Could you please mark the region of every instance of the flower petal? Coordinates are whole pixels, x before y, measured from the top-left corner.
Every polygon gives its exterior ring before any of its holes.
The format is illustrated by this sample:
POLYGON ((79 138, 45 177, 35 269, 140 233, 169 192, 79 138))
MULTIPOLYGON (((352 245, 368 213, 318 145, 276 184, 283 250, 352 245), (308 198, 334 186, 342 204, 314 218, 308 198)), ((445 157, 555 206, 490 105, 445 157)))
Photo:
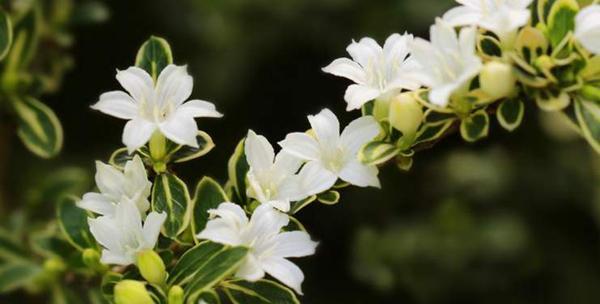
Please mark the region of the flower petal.
POLYGON ((460 26, 477 24, 483 17, 480 11, 467 6, 458 6, 447 11, 442 17, 446 22, 452 26, 460 26))
POLYGON ((295 178, 297 180, 290 181, 289 185, 290 189, 287 190, 290 200, 295 201, 303 199, 309 196, 323 192, 331 188, 335 183, 337 179, 337 175, 334 173, 326 169, 317 161, 311 161, 306 163, 295 178))
POLYGON ((366 86, 354 84, 349 86, 348 87, 345 93, 344 100, 347 102, 347 106, 346 110, 349 111, 359 109, 366 103, 379 97, 381 93, 379 90, 371 88, 366 86))
POLYGON ((304 275, 299 267, 287 260, 282 258, 269 258, 262 261, 262 265, 264 270, 270 275, 277 279, 284 284, 295 290, 298 294, 302 294, 301 288, 301 284, 304 279, 304 275))
POLYGON ((346 148, 347 153, 356 154, 362 146, 376 137, 381 132, 381 128, 375 119, 371 116, 363 116, 351 122, 342 132, 340 139, 342 146, 346 148))
POLYGON ((252 281, 250 282, 256 281, 264 277, 265 273, 261 267, 260 263, 253 254, 248 254, 244 260, 242 264, 238 269, 235 275, 236 277, 241 278, 247 281, 252 281))
POLYGON ((158 239, 162 225, 166 219, 167 215, 165 212, 158 213, 156 212, 152 212, 148 214, 148 215, 144 223, 142 230, 143 236, 146 243, 146 248, 149 249, 154 248, 158 239))
POLYGON ((125 119, 132 119, 137 116, 138 112, 138 108, 136 102, 132 98, 132 97, 121 91, 111 91, 101 95, 98 102, 90 107, 101 112, 118 118, 125 119))
POLYGON ((183 112, 190 116, 195 117, 210 117, 219 118, 224 115, 217 111, 215 105, 207 101, 200 100, 194 99, 196 100, 191 100, 181 105, 178 109, 183 112))
POLYGON ((275 237, 275 246, 272 252, 273 256, 286 258, 289 257, 301 257, 311 255, 315 253, 315 249, 318 243, 311 240, 310 236, 304 231, 292 231, 290 232, 284 232, 280 234, 275 237))
POLYGON ((110 250, 104 249, 105 250, 102 250, 101 260, 100 258, 101 263, 105 264, 116 265, 126 266, 134 263, 135 261, 130 257, 120 252, 115 252, 110 250))
POLYGON ((320 156, 320 151, 319 146, 316 140, 312 137, 305 133, 295 132, 287 135, 286 138, 278 143, 282 148, 285 151, 290 154, 305 160, 317 160, 320 156))
POLYGON ((121 235, 116 227, 113 217, 101 216, 96 218, 88 218, 88 224, 90 231, 98 243, 103 246, 103 247, 112 251, 118 252, 122 251, 120 243, 120 237, 121 235))
POLYGON ((197 124, 193 117, 184 112, 180 109, 178 109, 173 113, 163 122, 159 124, 160 131, 170 140, 181 145, 186 145, 197 148, 198 144, 196 138, 198 131, 197 124))
POLYGON ((98 187, 103 194, 107 196, 114 201, 119 200, 124 193, 125 178, 122 172, 115 168, 109 165, 103 163, 99 161, 96 161, 96 169, 95 180, 98 187))
POLYGON ((369 37, 365 37, 358 42, 353 41, 346 49, 354 61, 358 62, 363 68, 367 68, 370 64, 370 62, 374 61, 382 53, 382 49, 376 41, 369 37))
POLYGON ((331 63, 327 66, 322 69, 324 72, 335 75, 335 76, 344 77, 353 81, 359 84, 364 84, 366 81, 366 75, 362 67, 357 63, 347 58, 338 58, 331 63))
POLYGON ((118 71, 116 77, 119 82, 124 89, 138 102, 146 100, 151 99, 154 93, 154 84, 151 76, 144 70, 138 67, 130 67, 126 70, 122 71, 118 71))
POLYGON ((126 145, 130 154, 148 142, 156 128, 155 124, 146 120, 140 118, 136 118, 129 121, 125 126, 122 138, 123 143, 126 145))
POLYGON ((77 203, 77 207, 102 215, 108 215, 113 216, 115 209, 115 205, 105 196, 99 193, 90 192, 83 195, 82 200, 77 203))
POLYGON ((340 133, 340 125, 338 119, 332 111, 328 109, 324 109, 316 115, 309 115, 308 119, 313 131, 315 132, 318 141, 321 146, 334 146, 338 144, 340 133))
POLYGON ((177 66, 169 63, 161 72, 157 80, 156 90, 157 98, 157 102, 162 106, 166 106, 168 102, 175 107, 179 106, 189 98, 192 92, 193 86, 193 78, 187 73, 187 66, 177 66))
POLYGON ((252 170, 257 172, 269 170, 273 164, 275 156, 274 149, 268 141, 264 136, 257 135, 253 130, 249 130, 245 142, 245 152, 246 158, 252 170))
POLYGON ((345 181, 353 185, 361 187, 365 187, 369 186, 373 187, 380 188, 380 183, 378 177, 378 170, 376 166, 370 166, 362 164, 358 160, 354 160, 347 163, 344 167, 339 174, 340 178, 345 181))

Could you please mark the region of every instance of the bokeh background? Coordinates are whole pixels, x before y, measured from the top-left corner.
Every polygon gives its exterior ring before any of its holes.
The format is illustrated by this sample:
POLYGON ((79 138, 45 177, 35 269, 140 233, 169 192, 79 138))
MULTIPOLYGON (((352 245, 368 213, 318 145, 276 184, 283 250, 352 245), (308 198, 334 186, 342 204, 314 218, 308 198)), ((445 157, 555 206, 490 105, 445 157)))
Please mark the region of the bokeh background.
MULTIPOLYGON (((539 114, 536 108, 528 106, 522 127, 510 134, 494 124, 488 138, 476 144, 465 144, 456 136, 444 140, 432 149, 417 154, 412 171, 404 173, 392 166, 381 169, 382 190, 351 188, 343 191, 340 203, 333 206, 313 204, 298 215, 319 245, 316 256, 297 260, 306 274, 302 303, 600 303, 600 159, 584 142, 553 117, 539 114)), ((342 94, 349 82, 323 73, 320 69, 335 58, 346 56, 345 48, 350 41, 367 35, 382 41, 391 33, 406 31, 427 38, 429 24, 454 4, 449 0, 137 0, 105 1, 110 17, 102 24, 74 26, 73 67, 57 93, 44 97, 44 101, 55 109, 65 128, 65 149, 59 158, 48 161, 33 158, 13 137, 5 159, 3 186, 12 202, 2 207, 2 219, 17 227, 20 219, 16 202, 34 207, 36 218, 53 217, 54 197, 45 193, 77 175, 79 191, 90 190, 95 159, 106 160, 118 146, 124 122, 91 110, 89 106, 105 91, 116 89, 115 69, 124 69, 133 64, 137 48, 151 35, 163 36, 172 44, 176 64, 187 64, 195 80, 193 97, 213 101, 226 116, 221 120, 200 119, 199 126, 213 136, 217 146, 208 156, 176 168, 190 185, 205 174, 226 181, 226 162, 238 141, 250 128, 276 142, 289 132, 308 129, 306 116, 329 106, 345 124, 359 114, 346 112, 342 94), (86 172, 87 180, 77 173, 86 172)))

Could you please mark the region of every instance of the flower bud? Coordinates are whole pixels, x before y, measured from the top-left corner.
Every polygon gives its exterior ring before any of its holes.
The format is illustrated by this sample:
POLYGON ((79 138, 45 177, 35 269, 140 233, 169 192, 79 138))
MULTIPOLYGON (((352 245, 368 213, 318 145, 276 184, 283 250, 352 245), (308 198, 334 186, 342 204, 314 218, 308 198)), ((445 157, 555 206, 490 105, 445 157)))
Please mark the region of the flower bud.
POLYGON ((116 284, 114 288, 114 298, 116 304, 152 304, 154 303, 150 295, 146 289, 144 283, 139 281, 131 280, 123 280, 116 284))
POLYGON ((389 121, 392 126, 404 135, 414 135, 421 124, 424 116, 423 109, 411 92, 398 94, 394 99, 391 100, 389 107, 389 121))
POLYGON ((176 285, 172 287, 171 288, 168 293, 168 304, 183 304, 184 302, 184 293, 183 289, 180 286, 176 285))
POLYGON ((374 118, 378 121, 388 118, 389 113, 390 101, 391 98, 379 98, 374 101, 373 112, 373 114, 374 118))
POLYGON ((582 96, 586 99, 598 102, 600 102, 600 88, 595 86, 588 85, 584 85, 580 91, 582 96))
POLYGON ((501 62, 493 61, 484 65, 481 71, 480 78, 480 84, 481 88, 486 94, 495 99, 509 96, 515 89, 517 79, 512 69, 511 65, 501 62))
POLYGON ((65 264, 64 263, 60 258, 54 257, 55 258, 50 258, 44 261, 43 267, 46 272, 52 274, 57 274, 63 272, 66 268, 65 264))
POLYGON ((100 254, 94 249, 90 248, 83 250, 82 257, 83 261, 85 265, 91 268, 93 268, 97 267, 100 263, 100 254))
POLYGON ((166 276, 165 266, 163 261, 157 253, 150 249, 142 251, 137 255, 137 265, 139 269, 140 273, 144 279, 150 283, 154 284, 161 285, 165 282, 166 276))

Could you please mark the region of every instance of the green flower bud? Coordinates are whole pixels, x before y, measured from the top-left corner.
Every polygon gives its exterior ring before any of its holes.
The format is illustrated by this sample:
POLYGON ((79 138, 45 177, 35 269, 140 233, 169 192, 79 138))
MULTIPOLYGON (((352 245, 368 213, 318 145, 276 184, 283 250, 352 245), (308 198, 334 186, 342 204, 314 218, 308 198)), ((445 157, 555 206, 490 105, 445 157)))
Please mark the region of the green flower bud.
POLYGON ((55 258, 50 258, 44 261, 43 267, 46 272, 50 274, 57 274, 63 272, 66 268, 65 264, 64 263, 60 258, 54 257, 55 258))
POLYGON ((392 126, 406 136, 410 136, 414 135, 421 124, 423 120, 424 114, 421 106, 413 95, 414 93, 406 92, 398 95, 393 99, 391 101, 389 105, 389 121, 392 126))
POLYGON ((154 303, 150 295, 146 289, 145 284, 139 281, 131 280, 123 280, 116 284, 114 288, 114 298, 116 304, 152 304, 154 303))
POLYGON ((515 90, 517 79, 512 69, 511 65, 501 62, 493 61, 484 65, 481 71, 480 78, 480 84, 481 88, 486 94, 495 99, 497 99, 510 96, 515 90))
POLYGON ((158 254, 152 250, 145 250, 137 254, 137 265, 142 276, 148 282, 153 284, 160 285, 164 284, 166 278, 166 274, 164 262, 158 254))
POLYGON ((184 302, 184 293, 183 289, 180 286, 176 285, 172 287, 171 288, 168 293, 168 304, 183 304, 184 302))
POLYGON ((100 254, 94 249, 90 248, 83 250, 82 257, 83 261, 86 266, 93 268, 97 267, 100 263, 100 254))
POLYGON ((593 101, 600 102, 600 88, 595 86, 588 85, 584 85, 580 91, 582 96, 586 99, 593 101))

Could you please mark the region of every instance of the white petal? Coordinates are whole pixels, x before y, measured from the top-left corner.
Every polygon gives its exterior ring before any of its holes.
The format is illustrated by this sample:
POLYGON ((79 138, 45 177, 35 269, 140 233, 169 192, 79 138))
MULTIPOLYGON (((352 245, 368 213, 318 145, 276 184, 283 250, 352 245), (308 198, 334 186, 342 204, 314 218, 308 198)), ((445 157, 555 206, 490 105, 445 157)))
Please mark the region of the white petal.
POLYGON ((141 147, 148 142, 156 128, 155 124, 146 120, 138 118, 129 121, 125 126, 122 138, 123 143, 126 145, 130 154, 134 151, 141 147))
POLYGON ((98 187, 103 194, 107 195, 111 199, 115 201, 119 200, 124 193, 125 178, 122 172, 115 168, 109 165, 103 163, 99 161, 96 161, 96 169, 95 180, 98 187))
POLYGON ((351 122, 344 130, 341 135, 340 140, 343 147, 345 147, 347 152, 352 154, 356 154, 361 147, 365 144, 373 139, 381 132, 381 128, 375 119, 371 116, 363 116, 351 122))
POLYGON ((288 212, 290 209, 290 201, 285 199, 281 199, 277 200, 270 200, 265 203, 267 204, 278 210, 282 212, 288 212))
POLYGON ((382 53, 382 49, 374 39, 368 37, 364 37, 358 42, 352 42, 346 49, 353 59, 353 60, 357 62, 364 68, 368 67, 372 61, 373 61, 382 53))
POLYGON ((280 257, 301 257, 310 255, 314 254, 317 243, 311 240, 309 234, 303 231, 293 231, 289 232, 284 232, 276 236, 275 245, 272 252, 273 256, 280 257))
POLYGON ((331 188, 335 183, 337 179, 337 175, 334 173, 326 169, 317 161, 311 161, 306 163, 299 173, 296 181, 299 193, 294 197, 289 197, 293 201, 299 200, 311 195, 323 192, 331 188))
POLYGON ((113 215, 115 210, 115 205, 107 198, 102 194, 90 192, 83 195, 82 200, 77 203, 77 207, 102 215, 113 215))
POLYGON ((253 254, 248 254, 244 260, 244 261, 237 271, 235 275, 236 277, 241 278, 247 281, 252 281, 250 282, 256 281, 264 277, 265 273, 261 267, 261 266, 256 258, 253 254))
POLYGON ((302 164, 302 160, 296 156, 289 153, 283 150, 276 155, 274 164, 273 165, 273 174, 278 178, 280 178, 294 174, 298 172, 298 170, 302 164))
POLYGON ((121 201, 116 205, 115 215, 115 219, 116 223, 119 227, 120 232, 128 242, 133 242, 138 240, 137 237, 142 237, 143 228, 142 227, 142 221, 141 216, 137 207, 133 202, 125 197, 123 197, 121 201), (131 238, 135 237, 135 240, 131 239, 131 238))
POLYGON ((123 250, 120 243, 120 237, 121 235, 113 218, 105 216, 94 218, 88 218, 88 224, 90 231, 98 243, 104 247, 110 250, 117 251, 121 251, 123 250))
POLYGON ((378 89, 371 88, 367 86, 354 84, 348 87, 345 93, 344 99, 347 103, 347 107, 346 110, 349 111, 359 109, 366 103, 379 97, 381 93, 378 89))
POLYGON ((166 220, 167 214, 164 212, 159 213, 155 212, 151 212, 147 217, 143 226, 142 230, 145 242, 148 249, 155 247, 162 226, 165 220, 166 220))
POLYGON ((282 148, 285 151, 290 154, 305 160, 317 160, 320 156, 320 150, 317 141, 306 133, 295 132, 287 135, 286 138, 278 143, 282 148))
POLYGON ((347 58, 338 58, 330 64, 322 69, 324 72, 332 74, 338 76, 347 78, 359 84, 364 84, 366 81, 366 75, 361 66, 357 63, 347 58))
POLYGON ((179 110, 184 112, 188 115, 194 117, 210 117, 219 118, 224 115, 217 111, 215 105, 207 101, 200 100, 194 99, 196 100, 191 100, 179 106, 179 110))
POLYGON ((160 131, 170 140, 181 145, 186 145, 197 148, 198 144, 196 138, 198 131, 197 125, 193 117, 188 115, 180 109, 178 109, 173 113, 163 122, 159 124, 160 131))
POLYGON ((480 11, 474 9, 470 7, 464 6, 460 6, 451 9, 444 14, 443 17, 444 21, 445 21, 452 26, 456 26, 471 25, 477 24, 483 17, 480 11))
POLYGON ((134 100, 128 95, 124 92, 120 91, 113 91, 102 94, 99 99, 99 100, 96 104, 92 105, 92 109, 97 110, 101 112, 118 118, 125 119, 132 119, 137 116, 138 112, 138 107, 134 100))
POLYGON ((263 269, 270 275, 277 279, 284 284, 295 290, 298 294, 302 294, 301 285, 304 279, 304 276, 300 268, 291 262, 285 259, 281 258, 270 258, 263 261, 262 262, 263 269))
POLYGON ((133 257, 128 256, 123 253, 104 249, 102 252, 101 259, 101 263, 106 264, 117 265, 126 266, 134 263, 135 261, 131 258, 133 257))
POLYGON ((265 170, 269 170, 273 164, 275 154, 272 146, 264 136, 257 135, 253 130, 249 130, 245 142, 245 153, 248 163, 252 169, 259 172, 265 170))
POLYGON ((164 106, 169 103, 176 107, 180 105, 188 99, 192 92, 193 86, 193 79, 187 72, 187 66, 178 66, 170 64, 162 70, 158 78, 156 88, 157 96, 158 100, 157 101, 160 105, 164 106))
POLYGON ((380 183, 377 176, 378 174, 378 170, 376 166, 370 166, 362 164, 358 160, 354 160, 347 163, 344 167, 339 174, 340 178, 345 181, 353 185, 361 187, 365 187, 370 186, 380 188, 380 183))
POLYGON ((208 221, 208 222, 204 230, 197 235, 197 238, 211 240, 211 241, 227 245, 235 246, 242 245, 242 241, 240 237, 240 233, 230 225, 222 220, 216 219, 208 221))
POLYGON ((248 219, 245 212, 239 205, 229 202, 224 202, 219 205, 217 209, 212 209, 208 211, 211 216, 217 216, 229 223, 229 225, 236 227, 244 226, 248 223, 248 219))
MULTIPOLYGON (((133 159, 125 164, 124 173, 125 179, 127 183, 126 186, 130 199, 138 193, 140 193, 141 198, 145 198, 150 195, 151 187, 152 183, 148 179, 146 169, 144 163, 138 155, 135 155, 133 159)), ((144 212, 147 210, 139 210, 144 212)))
POLYGON ((146 101, 152 97, 154 89, 154 84, 151 76, 147 72, 142 69, 138 67, 131 67, 126 70, 122 71, 118 71, 116 77, 122 87, 126 89, 134 99, 138 102, 146 101))
POLYGON ((586 49, 595 54, 600 54, 600 5, 590 5, 583 9, 577 14, 576 19, 575 35, 579 41, 586 49))
POLYGON ((268 204, 262 204, 255 209, 251 217, 249 224, 250 230, 249 234, 256 237, 279 233, 280 230, 289 223, 289 217, 285 214, 278 211, 268 204))
POLYGON ((315 132, 318 141, 321 146, 334 146, 338 144, 340 133, 340 125, 338 119, 332 111, 328 109, 324 109, 316 115, 309 115, 308 119, 313 131, 315 132))
POLYGON ((441 107, 445 107, 449 104, 450 97, 454 90, 457 89, 457 85, 453 83, 433 88, 431 90, 429 93, 429 99, 431 103, 441 107))

